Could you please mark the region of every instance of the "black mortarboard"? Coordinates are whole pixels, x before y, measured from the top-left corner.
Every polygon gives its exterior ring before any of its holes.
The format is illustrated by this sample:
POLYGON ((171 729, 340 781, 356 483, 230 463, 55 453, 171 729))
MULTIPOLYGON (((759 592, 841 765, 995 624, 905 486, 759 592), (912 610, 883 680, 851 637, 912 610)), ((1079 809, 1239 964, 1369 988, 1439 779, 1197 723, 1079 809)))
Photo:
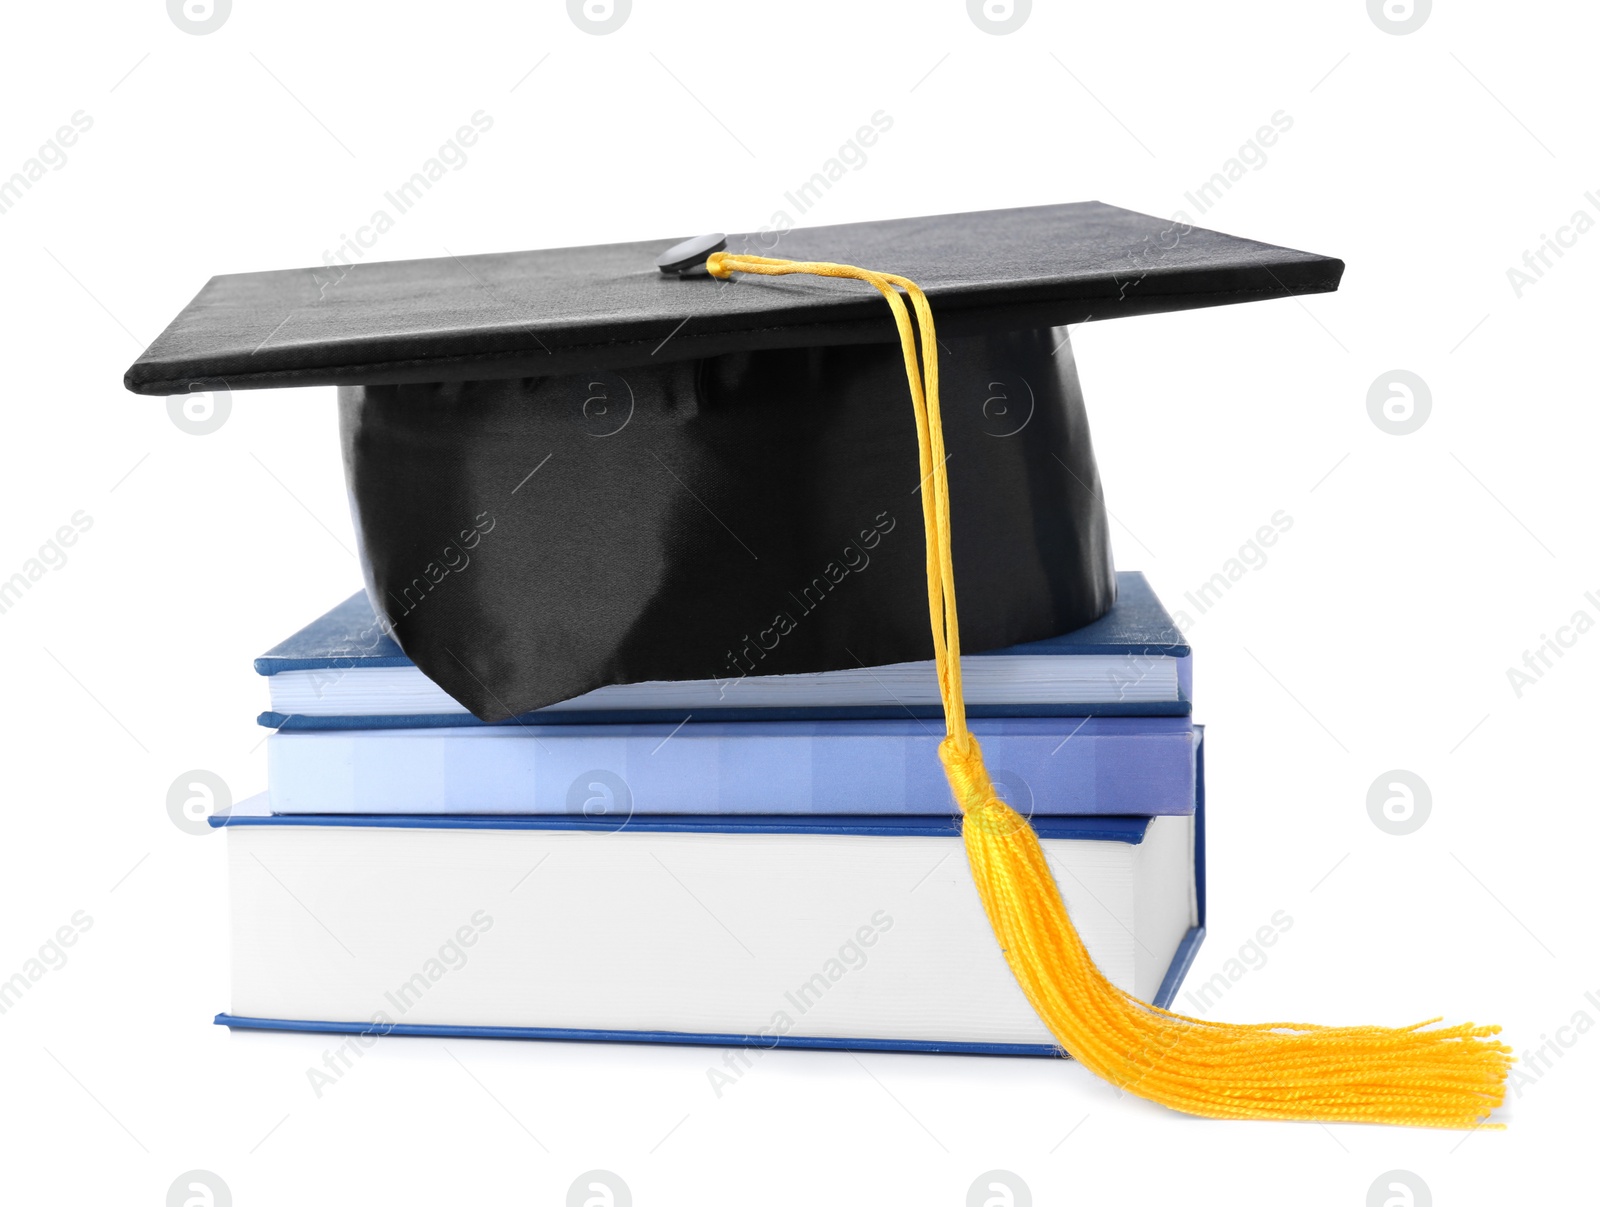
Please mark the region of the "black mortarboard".
MULTIPOLYGON (((802 277, 715 279, 695 265, 720 243, 713 237, 663 259, 676 240, 216 276, 126 373, 137 394, 337 384, 345 462, 369 594, 411 660, 481 719, 502 719, 612 683, 812 672, 931 658, 917 456, 900 345, 882 300, 857 282, 802 277)), ((969 584, 961 614, 963 649, 974 652, 1054 635, 1096 619, 1113 603, 1114 583, 1104 506, 1065 324, 1336 289, 1341 261, 1206 231, 1093 202, 729 236, 730 251, 860 264, 915 279, 937 311, 955 562, 969 584)))

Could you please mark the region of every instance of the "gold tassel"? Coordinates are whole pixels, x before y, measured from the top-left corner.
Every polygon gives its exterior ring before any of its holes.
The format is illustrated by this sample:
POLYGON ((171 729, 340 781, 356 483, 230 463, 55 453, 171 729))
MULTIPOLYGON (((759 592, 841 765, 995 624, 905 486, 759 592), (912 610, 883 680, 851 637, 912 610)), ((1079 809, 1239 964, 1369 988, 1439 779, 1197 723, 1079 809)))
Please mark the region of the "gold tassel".
POLYGON ((1030 823, 999 800, 965 716, 950 536, 948 485, 938 395, 938 359, 932 311, 920 288, 904 277, 826 262, 801 262, 716 252, 706 262, 711 275, 725 280, 734 272, 761 275, 802 274, 862 280, 876 287, 890 305, 898 330, 917 424, 930 617, 946 730, 939 754, 963 817, 963 838, 973 879, 1007 963, 1035 1011, 1066 1052, 1111 1084, 1174 1109, 1208 1117, 1361 1122, 1460 1128, 1480 1127, 1502 1102, 1513 1051, 1495 1039, 1498 1026, 1436 1026, 1438 1019, 1406 1027, 1327 1027, 1293 1023, 1222 1024, 1176 1014, 1140 1001, 1110 983, 1091 960, 1066 911, 1030 823), (909 297, 917 318, 914 329, 900 291, 909 297))

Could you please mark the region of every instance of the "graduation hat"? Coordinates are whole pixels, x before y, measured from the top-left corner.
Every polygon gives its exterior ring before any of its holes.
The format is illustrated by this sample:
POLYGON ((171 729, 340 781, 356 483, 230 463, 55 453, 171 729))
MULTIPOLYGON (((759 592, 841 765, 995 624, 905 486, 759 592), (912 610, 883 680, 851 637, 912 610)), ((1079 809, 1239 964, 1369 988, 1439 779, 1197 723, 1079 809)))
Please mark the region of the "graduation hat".
POLYGON ((964 646, 974 652, 1056 635, 1095 620, 1114 603, 1115 582, 1101 488, 1065 324, 1335 289, 1340 261, 1177 225, 1095 202, 714 238, 657 262, 676 240, 216 276, 127 372, 127 388, 142 394, 310 385, 338 385, 346 467, 369 595, 410 659, 480 719, 501 720, 611 683, 788 674, 923 660, 933 655, 921 605, 924 556, 917 524, 920 470, 906 415, 900 347, 880 300, 857 283, 816 277, 715 280, 702 265, 716 247, 885 267, 918 281, 937 310, 957 561, 986 587, 967 595, 964 646))
POLYGON ((1046 637, 1094 620, 1114 602, 1106 519, 1066 324, 1333 290, 1344 268, 1340 260, 1223 235, 1093 202, 785 231, 215 277, 127 372, 126 386, 138 393, 338 385, 345 462, 369 595, 408 657, 478 717, 496 721, 611 683, 797 673, 934 658, 947 725, 940 752, 958 806, 973 880, 1010 967, 1037 1012, 1068 1053, 1119 1087, 1203 1115, 1477 1126, 1502 1099, 1510 1052, 1489 1027, 1234 1026, 1172 1014, 1134 999, 1101 976, 1077 936, 1029 823, 999 800, 965 720, 959 654, 1046 637), (957 617, 955 567, 967 588, 957 617))

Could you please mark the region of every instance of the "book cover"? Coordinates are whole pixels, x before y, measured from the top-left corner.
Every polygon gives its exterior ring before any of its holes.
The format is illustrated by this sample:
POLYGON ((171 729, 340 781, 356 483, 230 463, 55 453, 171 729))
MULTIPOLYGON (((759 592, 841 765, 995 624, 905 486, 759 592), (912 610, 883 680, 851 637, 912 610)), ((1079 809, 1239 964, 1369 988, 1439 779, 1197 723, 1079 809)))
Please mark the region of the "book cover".
MULTIPOLYGON (((967 656, 963 661, 969 715, 976 717, 1075 716, 1188 716, 1192 686, 1190 648, 1141 573, 1118 574, 1118 602, 1104 617, 1082 628, 1053 638, 967 656)), ((268 679, 272 705, 258 720, 275 729, 475 727, 481 723, 417 670, 377 618, 364 592, 355 594, 256 660, 256 671, 268 679)), ((733 675, 719 679, 616 685, 498 724, 680 721, 692 714, 730 720, 887 719, 940 717, 931 662, 792 676, 733 675)))
MULTIPOLYGON (((640 814, 937 815, 954 809, 937 751, 943 731, 934 723, 906 718, 891 721, 761 722, 688 721, 677 724, 537 725, 411 730, 341 730, 274 733, 267 742, 272 809, 281 813, 516 813, 623 818, 640 814)), ((1182 717, 974 719, 972 729, 983 745, 988 767, 1004 799, 1025 816, 1096 814, 1162 815, 1191 812, 1195 793, 1196 728, 1182 717)))

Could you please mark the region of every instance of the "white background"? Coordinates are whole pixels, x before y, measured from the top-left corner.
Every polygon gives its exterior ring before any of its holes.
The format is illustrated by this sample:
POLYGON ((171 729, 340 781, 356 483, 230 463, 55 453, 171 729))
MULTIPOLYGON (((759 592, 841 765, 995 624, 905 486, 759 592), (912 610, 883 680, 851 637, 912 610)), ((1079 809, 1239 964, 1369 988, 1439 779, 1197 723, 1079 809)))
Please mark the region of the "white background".
POLYGON ((1346 259, 1345 286, 1332 296, 1086 325, 1074 337, 1123 568, 1143 568, 1175 609, 1281 508, 1294 527, 1214 609, 1195 619, 1197 714, 1210 731, 1211 933, 1193 975, 1209 978, 1279 909, 1294 925, 1211 1012, 1216 1018, 1406 1023, 1438 1013, 1501 1023, 1520 1053, 1600 1006, 1593 926, 1595 632, 1517 698, 1506 671, 1580 609, 1600 620, 1594 518, 1594 288, 1600 233, 1589 232, 1518 298, 1506 272, 1581 209, 1597 217, 1591 74, 1597 17, 1579 5, 1441 4, 1414 34, 1382 32, 1361 3, 1041 4, 1015 34, 984 33, 957 0, 767 5, 641 1, 615 34, 584 33, 557 0, 440 5, 241 0, 214 34, 183 33, 157 0, 8 9, 0 177, 20 168, 79 109, 94 125, 0 220, 7 398, 0 508, 0 577, 9 577, 80 509, 94 525, 0 621, 7 835, 0 856, 0 977, 16 971, 79 909, 94 925, 0 1022, 8 1198, 160 1204, 180 1171, 214 1170, 240 1203, 559 1203, 582 1170, 615 1170, 640 1202, 962 1202, 980 1171, 1013 1170, 1040 1201, 1361 1204, 1383 1170, 1412 1170, 1440 1204, 1534 1201, 1576 1176, 1592 1133, 1598 1037, 1586 1029, 1513 1095, 1503 1134, 1204 1122, 1121 1097, 1069 1062, 774 1053, 719 1100, 705 1077, 715 1052, 666 1048, 386 1039, 319 1100, 305 1078, 327 1044, 315 1036, 231 1034, 208 1021, 226 1002, 223 842, 175 827, 165 797, 180 772, 211 769, 241 797, 264 786, 256 654, 358 587, 329 389, 237 395, 221 429, 196 437, 120 386, 123 370, 212 274, 315 264, 480 108, 494 128, 370 253, 399 258, 754 229, 879 109, 894 126, 805 219, 835 222, 1093 198, 1346 259), (1421 775, 1433 797, 1426 825, 1396 838, 1368 818, 1368 786, 1396 767, 1421 775), (1393 436, 1368 418, 1368 386, 1401 367, 1431 387, 1432 414, 1413 435, 1393 436), (1293 127, 1203 215, 1186 199, 1281 109, 1293 127))

